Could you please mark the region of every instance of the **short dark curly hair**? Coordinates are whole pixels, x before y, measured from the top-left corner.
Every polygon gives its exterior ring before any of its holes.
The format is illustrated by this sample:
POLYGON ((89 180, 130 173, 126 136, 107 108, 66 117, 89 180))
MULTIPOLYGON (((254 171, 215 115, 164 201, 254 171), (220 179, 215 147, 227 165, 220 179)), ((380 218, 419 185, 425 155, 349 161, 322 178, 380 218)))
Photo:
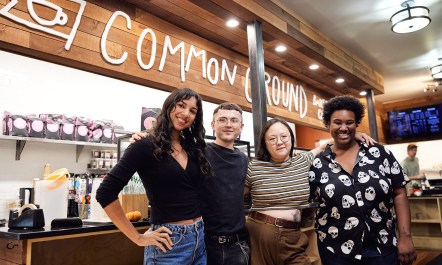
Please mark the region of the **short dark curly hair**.
POLYGON ((352 96, 345 95, 343 96, 337 96, 327 101, 324 105, 323 110, 323 114, 322 116, 324 125, 328 128, 330 124, 331 120, 330 121, 332 114, 336 111, 341 110, 345 110, 352 111, 355 115, 355 121, 357 126, 359 125, 362 119, 365 115, 365 106, 356 98, 352 96))

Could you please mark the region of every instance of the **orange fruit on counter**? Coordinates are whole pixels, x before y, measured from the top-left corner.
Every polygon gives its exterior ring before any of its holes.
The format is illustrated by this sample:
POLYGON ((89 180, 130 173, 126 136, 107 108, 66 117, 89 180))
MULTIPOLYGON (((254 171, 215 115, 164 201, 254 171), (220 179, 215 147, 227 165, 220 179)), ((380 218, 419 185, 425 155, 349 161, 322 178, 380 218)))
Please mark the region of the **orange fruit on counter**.
POLYGON ((140 220, 141 218, 141 212, 137 211, 132 211, 127 213, 126 214, 126 218, 130 221, 135 222, 140 220))
POLYGON ((134 211, 134 221, 139 221, 140 220, 142 216, 141 212, 137 211, 134 211))
POLYGON ((130 221, 132 221, 133 217, 133 212, 129 212, 127 213, 126 214, 126 218, 130 221))

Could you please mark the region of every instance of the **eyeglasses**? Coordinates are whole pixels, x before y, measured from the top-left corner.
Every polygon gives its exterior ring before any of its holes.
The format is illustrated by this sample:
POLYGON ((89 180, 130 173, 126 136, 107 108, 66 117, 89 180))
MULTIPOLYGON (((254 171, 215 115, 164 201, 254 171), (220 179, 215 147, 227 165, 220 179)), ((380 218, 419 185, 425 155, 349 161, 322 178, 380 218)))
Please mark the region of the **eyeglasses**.
POLYGON ((278 138, 284 143, 288 142, 291 138, 289 135, 282 135, 278 137, 274 137, 272 136, 271 138, 267 139, 268 142, 274 145, 277 144, 278 140, 278 138))
POLYGON ((229 119, 225 117, 221 117, 216 120, 220 125, 227 125, 230 120, 230 122, 231 125, 234 126, 241 124, 241 121, 237 118, 232 118, 229 120, 229 119))

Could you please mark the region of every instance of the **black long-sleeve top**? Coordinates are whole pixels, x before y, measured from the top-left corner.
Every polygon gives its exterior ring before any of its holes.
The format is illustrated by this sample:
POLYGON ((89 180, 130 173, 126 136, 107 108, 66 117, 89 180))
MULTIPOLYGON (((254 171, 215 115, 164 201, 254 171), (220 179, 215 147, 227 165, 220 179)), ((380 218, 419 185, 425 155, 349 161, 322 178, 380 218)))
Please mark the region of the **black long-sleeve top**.
POLYGON ((185 169, 170 155, 158 160, 153 155, 154 146, 150 137, 136 142, 128 147, 119 162, 115 166, 107 175, 97 191, 96 198, 103 208, 118 199, 118 194, 129 181, 135 172, 138 172, 145 188, 151 205, 151 218, 150 222, 153 224, 160 224, 196 218, 201 216, 199 208, 198 191, 202 177, 201 177, 197 160, 189 155, 188 163, 185 169))

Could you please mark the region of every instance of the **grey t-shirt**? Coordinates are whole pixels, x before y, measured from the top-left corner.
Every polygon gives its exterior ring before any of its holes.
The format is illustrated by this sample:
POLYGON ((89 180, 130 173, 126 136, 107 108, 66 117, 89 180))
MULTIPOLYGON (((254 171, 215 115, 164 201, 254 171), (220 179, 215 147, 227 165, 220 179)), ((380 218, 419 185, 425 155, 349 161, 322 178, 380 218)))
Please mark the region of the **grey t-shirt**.
MULTIPOLYGON (((415 157, 414 160, 410 160, 407 158, 404 159, 401 163, 401 165, 405 174, 408 176, 415 176, 419 174, 420 170, 419 165, 419 161, 417 157, 415 157)), ((412 180, 406 185, 407 193, 410 196, 412 193, 413 188, 413 184, 419 184, 417 183, 421 181, 412 180)))
POLYGON ((415 160, 410 160, 407 158, 404 159, 401 163, 404 173, 408 174, 406 175, 409 176, 414 176, 418 175, 420 171, 419 164, 419 160, 416 156, 414 159, 415 160))

